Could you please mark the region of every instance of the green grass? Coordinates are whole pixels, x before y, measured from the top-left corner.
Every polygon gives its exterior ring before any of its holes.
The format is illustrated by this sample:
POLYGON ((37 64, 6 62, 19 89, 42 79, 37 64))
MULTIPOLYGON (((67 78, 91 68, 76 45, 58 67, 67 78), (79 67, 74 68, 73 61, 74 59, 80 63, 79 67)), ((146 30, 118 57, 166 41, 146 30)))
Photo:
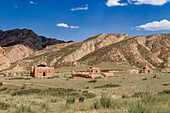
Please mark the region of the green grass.
POLYGON ((8 78, 8 80, 31 80, 31 78, 19 77, 15 77, 11 78, 8 78))
POLYGON ((120 87, 120 85, 116 84, 105 84, 107 85, 103 85, 94 87, 94 89, 101 88, 109 88, 120 87))

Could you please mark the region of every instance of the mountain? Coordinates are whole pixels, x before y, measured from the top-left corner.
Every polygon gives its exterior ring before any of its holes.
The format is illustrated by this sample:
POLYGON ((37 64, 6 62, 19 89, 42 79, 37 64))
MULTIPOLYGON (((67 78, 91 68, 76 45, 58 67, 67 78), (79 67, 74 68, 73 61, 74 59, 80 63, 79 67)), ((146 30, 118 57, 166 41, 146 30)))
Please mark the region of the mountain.
POLYGON ((57 40, 58 39, 47 38, 43 36, 39 36, 31 30, 25 29, 19 30, 21 29, 13 29, 15 30, 11 30, 3 32, 4 31, 0 30, 0 46, 3 47, 8 47, 20 44, 24 45, 34 50, 41 50, 46 47, 50 45, 53 45, 61 43, 66 43, 65 41, 57 40))
POLYGON ((41 64, 45 64, 49 66, 59 67, 66 66, 71 66, 76 64, 76 61, 89 54, 101 48, 111 44, 119 42, 123 40, 126 40, 131 38, 129 35, 125 34, 100 34, 89 38, 84 41, 70 45, 60 49, 60 50, 46 52, 45 54, 41 54, 36 56, 32 56, 24 59, 15 66, 20 67, 21 67, 24 69, 30 70, 29 69, 30 67, 34 65, 41 64))
POLYGON ((129 65, 137 67, 142 67, 146 65, 147 65, 152 68, 166 68, 170 66, 169 61, 170 63, 170 34, 158 34, 147 36, 140 36, 132 37, 126 34, 104 34, 104 33, 89 38, 83 41, 78 43, 76 42, 67 43, 66 45, 58 44, 50 46, 48 46, 45 48, 39 51, 34 52, 33 54, 28 57, 24 57, 23 59, 19 60, 14 63, 10 63, 10 67, 6 70, 18 71, 29 70, 34 65, 41 64, 45 64, 49 66, 60 67, 66 66, 89 65, 93 65, 110 62, 112 63, 116 63, 120 65, 129 65))
POLYGON ((133 66, 140 67, 147 65, 153 68, 158 68, 169 67, 170 65, 170 64, 167 63, 170 62, 170 34, 154 34, 156 35, 144 36, 139 36, 126 40, 113 44, 110 45, 97 50, 97 51, 91 53, 78 60, 79 63, 83 63, 84 62, 90 65, 97 64, 103 62, 112 62, 119 63, 121 62, 128 65, 129 64, 133 66))

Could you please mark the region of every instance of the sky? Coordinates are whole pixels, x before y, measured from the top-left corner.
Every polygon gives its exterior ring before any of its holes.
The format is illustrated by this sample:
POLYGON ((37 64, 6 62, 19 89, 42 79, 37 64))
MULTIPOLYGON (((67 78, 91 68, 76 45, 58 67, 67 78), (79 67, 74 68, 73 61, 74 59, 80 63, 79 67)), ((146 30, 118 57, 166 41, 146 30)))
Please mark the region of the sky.
POLYGON ((78 41, 82 41, 92 36, 102 33, 108 34, 109 33, 114 33, 129 34, 130 36, 149 35, 161 33, 170 33, 170 0, 0 0, 0 30, 4 30, 3 31, 15 29, 17 28, 22 29, 24 28, 33 30, 36 33, 41 36, 45 36, 49 38, 54 38, 67 41, 71 40, 78 41))

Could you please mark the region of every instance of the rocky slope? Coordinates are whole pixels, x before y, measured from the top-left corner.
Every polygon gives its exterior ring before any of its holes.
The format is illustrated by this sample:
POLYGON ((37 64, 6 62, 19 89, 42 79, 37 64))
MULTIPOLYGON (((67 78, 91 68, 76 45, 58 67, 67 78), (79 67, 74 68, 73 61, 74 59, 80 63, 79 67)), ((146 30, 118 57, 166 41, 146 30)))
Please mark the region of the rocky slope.
POLYGON ((57 39, 48 38, 41 36, 39 36, 31 30, 25 29, 19 30, 21 29, 13 29, 15 30, 3 31, 0 30, 0 46, 3 47, 8 47, 20 44, 24 45, 32 49, 37 50, 41 50, 46 47, 50 45, 53 45, 61 43, 66 43, 65 41, 55 40, 57 39))
POLYGON ((89 38, 86 40, 82 42, 73 44, 73 45, 68 46, 59 50, 53 51, 48 52, 44 54, 40 54, 39 56, 33 56, 25 59, 17 64, 17 66, 21 66, 25 68, 25 69, 29 69, 32 65, 42 64, 42 63, 50 66, 59 67, 65 66, 76 65, 76 61, 89 54, 101 48, 111 44, 119 42, 123 40, 126 40, 131 38, 129 35, 125 34, 124 35, 120 34, 100 34, 93 37, 89 38))
POLYGON ((0 70, 6 69, 10 67, 10 64, 4 49, 1 47, 0 48, 0 70))
POLYGON ((157 35, 145 36, 140 36, 114 44, 107 46, 85 56, 78 61, 80 63, 86 63, 90 65, 97 64, 103 62, 114 62, 128 64, 140 67, 147 65, 153 68, 157 67, 158 68, 168 67, 170 66, 169 62, 170 56, 170 34, 155 34, 157 35))
POLYGON ((36 52, 31 56, 23 59, 10 66, 10 71, 12 68, 12 71, 29 70, 31 66, 39 64, 45 64, 49 66, 60 67, 64 66, 81 65, 86 64, 90 65, 99 64, 105 62, 111 62, 116 63, 120 65, 129 65, 133 66, 140 67, 147 65, 150 67, 155 68, 167 68, 170 66, 169 62, 170 56, 170 34, 157 34, 149 36, 141 36, 133 37, 133 38, 126 34, 122 35, 123 34, 100 34, 89 38, 84 41, 77 43, 72 43, 65 46, 64 47, 61 43, 60 47, 56 46, 52 46, 48 47, 43 50, 36 52))

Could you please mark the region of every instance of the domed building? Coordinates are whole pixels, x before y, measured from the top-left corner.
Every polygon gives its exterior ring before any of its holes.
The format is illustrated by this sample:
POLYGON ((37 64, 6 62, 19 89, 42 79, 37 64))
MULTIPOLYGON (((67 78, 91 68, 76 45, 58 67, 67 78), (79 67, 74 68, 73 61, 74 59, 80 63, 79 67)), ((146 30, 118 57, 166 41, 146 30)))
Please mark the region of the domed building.
POLYGON ((46 65, 42 64, 40 65, 38 65, 31 68, 30 76, 35 77, 41 77, 39 78, 48 77, 53 77, 55 74, 54 67, 47 67, 46 65))

